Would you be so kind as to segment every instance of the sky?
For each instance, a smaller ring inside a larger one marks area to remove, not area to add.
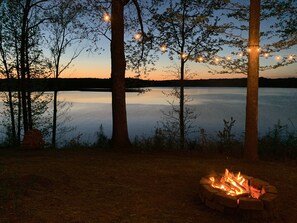
[[[102,52],[89,53],[87,52],[82,52],[80,56],[73,62],[69,69],[64,72],[61,76],[61,78],[110,78],[111,68],[110,52],[106,50]],[[209,69],[207,65],[203,63],[199,63],[188,61],[187,65],[191,73],[195,73],[194,79],[204,79],[227,78],[240,78],[247,76],[243,74],[209,74]],[[168,72],[170,68],[174,69],[175,66],[173,62],[168,59],[168,55],[164,54],[160,54],[159,59],[156,64],[155,68],[156,70],[151,72],[146,76],[141,76],[141,78],[146,79],[154,80],[173,79],[173,76],[168,76]],[[287,66],[260,72],[260,77],[273,78],[278,78],[297,77],[297,63],[295,63]],[[261,58],[260,63],[263,64],[274,64],[277,62],[275,58],[265,59]],[[280,54],[277,54],[282,57],[286,57],[287,55],[296,54],[296,48]],[[126,73],[126,77],[135,77],[135,72],[127,70]],[[107,48],[109,48],[108,44],[110,43],[106,42]],[[63,58],[67,60],[67,55]],[[71,52],[71,49],[67,50]]]
[[[65,78],[110,78],[111,66],[109,41],[102,39],[99,45],[105,50],[91,53],[83,51],[77,59],[72,64],[69,69],[62,73],[60,77]],[[173,62],[168,59],[168,54],[159,52],[159,59],[156,64],[155,69],[146,76],[142,76],[139,78],[154,80],[173,79],[173,76],[168,75],[170,69],[174,69],[175,66]],[[225,78],[240,78],[247,76],[243,74],[209,74],[209,66],[203,63],[199,63],[188,61],[187,65],[191,73],[194,73],[194,79],[202,79]],[[297,77],[297,63],[295,63],[287,66],[260,72],[260,77],[273,78],[278,78]],[[260,65],[275,64],[277,63],[276,56],[286,57],[290,55],[295,55],[296,60],[297,46],[289,50],[283,51],[268,58],[260,58]],[[132,71],[126,70],[126,77],[134,77],[137,75]],[[231,48],[218,53],[218,56],[227,56]],[[67,57],[72,54],[72,49],[68,49],[65,56],[63,57],[63,61],[67,61]],[[261,31],[265,29],[266,24],[261,24]],[[219,70],[219,66],[217,66],[215,70]],[[126,38],[134,38],[132,37],[126,36]],[[231,59],[236,59],[234,55]],[[262,46],[265,43],[261,43]]]

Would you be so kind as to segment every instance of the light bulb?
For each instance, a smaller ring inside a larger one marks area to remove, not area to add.
[[[166,45],[161,45],[161,47],[160,48],[162,52],[165,52],[167,49]]]
[[[140,39],[142,35],[140,33],[136,33],[134,37],[135,37],[136,40],[140,40]]]
[[[106,14],[105,14],[103,18],[105,22],[109,22],[111,19],[110,15]]]
[[[201,62],[203,61],[203,57],[198,57],[198,61]]]
[[[293,55],[289,55],[288,58],[289,60],[293,60],[294,59]]]

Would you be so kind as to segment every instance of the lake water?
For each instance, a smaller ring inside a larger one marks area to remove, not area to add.
[[[244,133],[246,88],[204,88],[196,87],[194,88],[186,88],[185,93],[193,100],[187,104],[198,116],[194,123],[197,129],[204,128],[208,134],[213,135],[218,131],[223,129],[223,119],[229,120],[232,116],[235,120],[234,132],[239,137]],[[111,92],[85,92],[73,91],[71,92],[60,92],[59,98],[73,103],[70,114],[73,118],[72,125],[78,127],[71,136],[80,134],[83,141],[93,142],[95,138],[95,132],[99,130],[101,123],[107,136],[111,136],[112,129],[111,102]],[[126,93],[127,115],[130,137],[132,140],[136,136],[149,136],[154,134],[154,130],[158,126],[158,122],[162,121],[164,117],[162,112],[171,109],[168,100],[172,101],[173,98],[169,98],[163,93],[168,93],[173,89],[169,88],[151,88],[150,91],[143,94],[132,92]],[[279,121],[283,124],[288,124],[291,129],[294,128],[293,124],[297,127],[297,89],[271,88],[259,88],[259,134],[263,135]]]
[[[194,123],[196,129],[204,128],[209,135],[215,135],[216,132],[223,129],[223,119],[229,120],[232,116],[236,121],[233,129],[237,137],[241,137],[244,131],[245,113],[246,88],[237,88],[195,87],[185,89],[185,92],[192,100],[187,104],[198,116]],[[110,138],[112,130],[111,101],[111,92],[66,91],[64,92],[59,92],[59,100],[64,100],[73,103],[69,115],[73,118],[69,125],[77,128],[65,137],[69,139],[79,135],[82,142],[94,142],[101,123],[105,133]],[[141,94],[134,92],[130,92],[126,93],[127,113],[130,139],[133,140],[135,136],[150,136],[154,134],[154,131],[158,124],[164,117],[162,111],[167,111],[171,108],[168,102],[173,100],[163,93],[168,93],[173,89],[169,88],[151,88],[150,91]],[[263,135],[279,121],[283,124],[288,124],[290,129],[297,128],[297,89],[277,88],[259,88],[259,134]],[[191,137],[198,137],[198,133],[195,135]]]

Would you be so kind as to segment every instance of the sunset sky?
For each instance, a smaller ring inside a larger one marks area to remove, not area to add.
[[[109,78],[111,73],[110,48],[110,42],[103,38],[98,44],[105,50],[91,53],[83,51],[79,57],[75,60],[70,68],[63,73],[60,77],[65,78]],[[175,65],[174,64],[178,65],[179,61],[169,61],[167,53],[162,54],[160,50],[159,59],[155,67],[156,70],[152,72],[147,76],[141,76],[140,78],[153,80],[172,79],[175,77],[168,75],[170,68],[174,69]],[[243,74],[216,74],[214,75],[209,73],[210,67],[203,63],[199,63],[189,61],[185,64],[190,70],[190,72],[197,74],[193,77],[196,79],[223,78],[236,78],[247,77]],[[288,66],[279,68],[274,70],[260,71],[260,77],[273,78],[278,78],[297,77],[297,62]],[[279,56],[285,58],[290,55],[294,55],[294,59],[296,60],[297,46],[296,46],[288,50],[282,51],[278,54],[271,55],[269,58],[260,58],[260,65],[274,65],[277,63],[276,56]],[[224,57],[230,55],[231,50],[238,54],[239,52],[235,49],[226,48],[224,51],[218,53],[218,57]],[[261,25],[261,32],[265,31],[269,26],[276,21],[272,20],[264,21]],[[135,77],[135,73],[128,70],[126,72],[126,77]],[[67,56],[71,55],[72,49],[68,49],[64,57],[67,61]],[[127,35],[126,40],[134,38]],[[260,46],[267,44],[261,41]],[[220,70],[219,66],[211,67]],[[129,30],[129,33],[134,33],[133,31]],[[233,60],[237,56],[232,56]]]
[[[94,53],[82,52],[80,56],[73,62],[72,66],[61,75],[62,78],[110,78],[110,69],[111,65],[110,60],[110,52],[106,50],[100,53]],[[140,78],[147,79],[156,80],[169,79],[173,79],[173,76],[168,76],[169,66],[173,69],[174,65],[174,61],[169,61],[167,54],[159,54],[160,59],[156,64],[156,70],[152,72],[147,76],[143,76]],[[245,75],[235,74],[234,75],[228,74],[221,75],[217,74],[213,75],[208,73],[209,69],[207,65],[203,63],[197,63],[189,61],[186,65],[190,68],[190,72],[196,73],[195,79],[222,78],[238,78],[245,77]],[[274,70],[269,70],[262,72],[260,72],[260,76],[269,78],[296,77],[297,79],[297,63],[288,66],[279,68]],[[296,54],[296,47],[288,51],[277,54],[283,57],[293,54],[297,55]],[[275,64],[277,60],[273,57],[267,59],[261,58],[261,64],[266,63]],[[127,77],[134,77],[135,73],[129,70],[125,72]],[[108,42],[106,47],[108,50]],[[68,58],[66,54],[64,58]],[[69,54],[72,52],[69,50]],[[217,66],[216,69],[220,69]],[[222,55],[224,55],[222,51]],[[177,63],[179,61],[175,61]]]

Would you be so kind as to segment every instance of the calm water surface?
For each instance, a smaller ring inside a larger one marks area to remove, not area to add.
[[[209,135],[215,135],[216,132],[223,129],[223,119],[229,120],[232,116],[235,120],[234,132],[240,138],[244,132],[246,88],[204,88],[196,87],[194,88],[186,88],[185,93],[191,97],[192,101],[187,104],[199,115],[195,122],[196,129],[204,128]],[[71,125],[76,126],[76,129],[69,137],[81,134],[81,140],[89,142],[94,142],[95,138],[95,132],[99,130],[101,123],[107,136],[111,136],[112,117],[111,114],[111,92],[85,92],[73,91],[71,92],[60,92],[59,98],[73,104],[70,114],[73,119]],[[174,98],[167,97],[164,93],[169,93],[171,88],[151,88],[151,90],[143,94],[132,92],[126,93],[127,110],[127,114],[130,138],[132,139],[136,136],[148,136],[153,135],[155,129],[163,118],[162,110],[166,111],[170,109],[168,102]],[[297,89],[273,88],[261,88],[259,91],[259,134],[263,135],[279,121],[283,124],[288,124],[292,130],[297,124]],[[199,135],[195,135],[191,137],[196,137]]]
[[[223,129],[223,119],[230,120],[231,116],[236,120],[234,128],[237,137],[241,137],[244,131],[246,90],[245,88],[222,88],[197,87],[193,88],[186,88],[185,92],[192,100],[187,104],[198,116],[194,123],[197,130],[204,127],[208,135],[215,135],[216,132]],[[61,101],[71,102],[72,106],[69,114],[73,120],[67,124],[77,128],[65,136],[67,141],[68,140],[79,135],[82,142],[94,142],[101,123],[105,134],[110,137],[112,129],[111,102],[111,92],[96,92],[66,91],[60,92],[58,96]],[[133,140],[135,136],[150,136],[154,134],[155,128],[159,126],[158,122],[162,121],[163,117],[162,111],[167,111],[171,108],[168,102],[174,100],[163,93],[168,93],[173,89],[169,88],[151,88],[148,92],[141,94],[133,92],[126,93],[127,110],[127,114],[130,138]],[[297,89],[275,88],[259,88],[259,134],[263,135],[279,121],[283,124],[288,124],[291,129],[297,128]],[[198,133],[191,136],[198,137]]]

